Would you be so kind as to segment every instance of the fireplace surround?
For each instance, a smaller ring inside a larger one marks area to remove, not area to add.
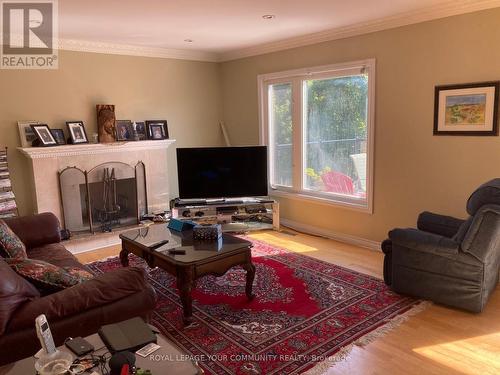
[[[129,180],[137,177],[145,183],[136,183],[139,208],[138,214],[145,212],[152,213],[169,209],[170,194],[169,189],[168,149],[176,140],[168,140],[125,142],[106,144],[67,145],[55,147],[41,147],[19,148],[20,152],[28,158],[30,162],[31,181],[33,189],[33,203],[36,213],[52,212],[64,223],[67,209],[63,207],[63,198],[62,189],[59,182],[59,174],[65,170],[68,176],[71,171],[80,192],[85,188],[85,171],[90,174],[89,185],[90,194],[99,195],[104,184],[104,169],[107,163],[112,163],[107,167],[111,175],[114,164],[115,172],[115,179],[124,180],[116,184],[133,183]],[[80,215],[80,230],[85,231],[91,231],[90,225],[85,221],[84,216]],[[129,196],[119,198],[123,206],[132,207],[134,203]],[[82,208],[82,198],[80,193],[79,200],[71,200],[78,210]],[[128,219],[122,221],[137,222],[137,214],[130,214]],[[101,222],[92,227],[95,233],[101,231]],[[128,165],[127,172],[119,171],[118,165]],[[77,229],[78,219],[73,218],[71,225]],[[136,169],[139,164],[144,166]]]

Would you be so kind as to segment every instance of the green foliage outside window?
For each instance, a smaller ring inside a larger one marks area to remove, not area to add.
[[[350,76],[319,80],[319,79],[303,81],[304,104],[305,168],[306,186],[317,190],[320,184],[321,174],[326,171],[333,170],[346,174],[356,181],[357,177],[354,166],[348,155],[366,152],[367,122],[367,103],[368,75],[363,74]],[[273,85],[271,97],[275,151],[275,183],[287,186],[292,186],[292,94],[291,83]]]

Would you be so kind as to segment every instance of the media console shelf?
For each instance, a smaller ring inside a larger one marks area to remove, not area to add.
[[[184,200],[176,199],[171,202],[172,217],[182,220],[190,220],[202,224],[211,224],[218,223],[222,225],[223,232],[240,232],[269,229],[280,230],[279,215],[279,203],[271,199],[254,199],[242,198],[240,199],[210,200]]]

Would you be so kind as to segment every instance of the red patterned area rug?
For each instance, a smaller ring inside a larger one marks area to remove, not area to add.
[[[174,278],[160,269],[149,269],[142,260],[131,255],[131,264],[147,268],[150,283],[156,288],[159,300],[151,321],[163,334],[193,356],[208,374],[296,374],[304,372],[321,373],[340,359],[344,358],[353,344],[364,345],[398,324],[411,314],[424,308],[420,301],[395,294],[388,289],[382,280],[306,256],[275,247],[263,242],[247,238],[255,244],[252,251],[256,272],[253,290],[256,298],[249,303],[244,293],[245,271],[237,266],[221,277],[207,276],[198,280],[193,295],[194,323],[185,329],[182,324],[181,306]],[[90,268],[98,274],[121,266],[117,257],[90,264]]]

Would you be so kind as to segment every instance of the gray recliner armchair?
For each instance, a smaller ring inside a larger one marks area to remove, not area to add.
[[[418,218],[417,229],[395,229],[389,232],[389,239],[382,242],[382,249],[385,254],[384,265],[384,281],[396,292],[428,299],[438,303],[474,312],[481,312],[498,282],[500,259],[500,178],[490,181],[480,186],[470,197],[467,203],[467,211],[470,216],[466,221],[424,211]]]

